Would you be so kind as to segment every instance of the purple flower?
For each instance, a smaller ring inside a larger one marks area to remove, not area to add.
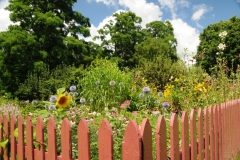
[[[69,90],[72,92],[76,91],[76,86],[70,86]]]
[[[150,92],[150,88],[148,87],[143,87],[142,91],[144,91],[142,92],[146,94]]]
[[[55,103],[57,100],[58,99],[57,96],[54,95],[50,97],[50,102],[51,102]]]
[[[165,103],[162,103],[162,107],[165,108],[169,108],[170,106],[171,105],[167,102],[163,102]]]

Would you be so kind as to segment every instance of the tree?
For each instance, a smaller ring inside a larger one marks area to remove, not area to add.
[[[235,70],[236,72],[237,66],[240,62],[239,56],[240,56],[240,19],[235,16],[226,21],[222,21],[210,25],[206,28],[203,31],[200,35],[200,44],[199,44],[196,56],[197,64],[202,66],[208,73],[213,73],[213,69],[217,64],[218,60],[224,60],[228,68],[232,68],[234,72]],[[223,38],[221,35],[225,30],[227,34]],[[220,45],[224,46],[226,47],[220,47],[222,46]]]
[[[119,63],[123,66],[127,66],[132,67],[134,66],[133,59],[132,59],[135,52],[135,45],[141,43],[143,40],[144,35],[141,31],[141,25],[142,19],[139,17],[134,13],[129,11],[130,12],[122,12],[113,14],[114,20],[110,20],[108,24],[105,25],[102,29],[98,30],[99,35],[94,38],[96,39],[100,39],[102,42],[101,46],[103,47],[104,51],[104,56],[111,58],[114,57],[118,57],[119,59]],[[108,39],[108,36],[110,36],[110,39]]]
[[[11,92],[16,91],[17,87],[20,82],[23,82],[28,72],[36,70],[43,65],[49,65],[51,70],[60,64],[70,65],[71,64],[77,65],[84,63],[84,59],[88,54],[87,43],[77,37],[81,36],[85,37],[90,36],[89,28],[90,24],[89,19],[85,17],[80,13],[72,10],[73,5],[77,0],[64,0],[60,1],[52,0],[47,1],[43,0],[36,1],[34,0],[10,0],[6,9],[10,11],[10,20],[16,23],[13,25],[9,26],[8,30],[0,33],[0,68],[1,66],[0,75],[1,73],[0,82],[1,89]]]
[[[136,51],[134,56],[136,61],[139,62],[139,59],[145,58],[149,61],[151,61],[155,58],[160,55],[163,55],[175,61],[178,60],[178,55],[177,57],[176,51],[177,41],[175,37],[174,38],[173,28],[170,22],[168,20],[164,23],[160,21],[154,21],[147,24],[146,25],[146,29],[143,29],[143,32],[145,32],[146,38],[141,43],[136,45],[135,47],[135,51]]]

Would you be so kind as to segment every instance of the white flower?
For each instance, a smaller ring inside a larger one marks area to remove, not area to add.
[[[224,50],[226,46],[224,45],[226,44],[220,43],[218,46],[218,47],[220,50]]]
[[[220,33],[219,36],[219,37],[223,38],[226,37],[227,33],[228,32],[224,31]]]
[[[217,52],[216,55],[219,55],[219,52]]]

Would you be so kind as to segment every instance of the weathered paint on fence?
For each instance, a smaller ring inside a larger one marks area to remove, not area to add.
[[[165,160],[169,157],[172,160],[192,160],[196,159],[201,160],[214,160],[218,159],[220,160],[231,159],[237,156],[240,149],[240,99],[216,105],[196,110],[192,109],[189,118],[187,112],[183,111],[181,118],[174,112],[170,120],[170,146],[167,146],[167,127],[164,117],[159,115],[156,128],[156,155],[153,155],[152,142],[153,131],[149,120],[144,118],[140,126],[134,121],[130,121],[127,126],[124,134],[124,138],[122,144],[122,156],[123,160],[151,160],[156,158],[158,160]],[[42,118],[39,116],[35,127],[32,123],[31,116],[26,119],[26,129],[24,126],[24,119],[20,115],[17,119],[15,116],[9,117],[0,115],[0,125],[2,126],[0,130],[0,141],[5,140],[9,137],[10,144],[4,149],[0,146],[0,160],[17,160],[69,160],[74,160],[72,157],[71,124],[67,118],[64,119],[61,126],[61,155],[57,155],[57,146],[56,135],[57,129],[54,119],[50,118],[47,124],[47,134],[44,135],[44,126]],[[98,131],[99,160],[112,160],[114,155],[113,146],[113,132],[108,121],[104,119],[101,124]],[[77,132],[78,136],[78,160],[91,160],[90,147],[90,134],[86,120],[82,119],[79,123]],[[36,140],[39,146],[34,148],[34,130],[36,130]],[[18,127],[18,138],[14,137],[14,130]],[[179,132],[179,124],[178,119],[181,119],[181,132]],[[44,142],[45,135],[49,141]],[[11,158],[7,155],[9,154]]]

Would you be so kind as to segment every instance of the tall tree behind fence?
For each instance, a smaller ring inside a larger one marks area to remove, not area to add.
[[[168,154],[167,147],[167,139],[166,132],[167,128],[165,120],[163,116],[159,116],[155,132],[156,140],[156,157],[153,157],[152,144],[152,129],[148,119],[143,119],[140,130],[138,124],[134,121],[130,121],[125,131],[122,146],[122,160],[150,160],[154,159],[161,160],[165,160],[169,157],[172,160],[219,160],[227,160],[236,157],[240,149],[240,99],[213,106],[203,108],[205,109],[191,110],[189,117],[186,111],[183,111],[180,124],[178,121],[178,115],[174,113],[171,117],[170,124],[170,154]],[[38,148],[34,148],[33,141],[33,125],[30,116],[26,121],[26,128],[24,128],[24,120],[20,115],[17,122],[15,116],[11,116],[11,120],[8,116],[4,117],[0,116],[0,124],[3,126],[0,131],[0,141],[10,137],[10,148],[3,150],[0,146],[0,154],[3,154],[0,159],[9,160],[15,160],[16,156],[20,160],[73,160],[72,155],[71,126],[67,118],[64,119],[61,126],[61,142],[62,154],[57,156],[56,129],[56,125],[54,119],[50,118],[47,125],[47,135],[44,135],[44,127],[42,118],[39,117],[36,124],[36,140],[39,144]],[[109,160],[113,159],[113,132],[109,123],[107,120],[103,120],[98,131],[99,160]],[[83,118],[78,125],[78,160],[91,160],[90,149],[90,133],[86,122]],[[14,131],[17,126],[18,130],[18,136],[17,141],[14,135]],[[47,153],[44,149],[44,144],[47,144],[48,149]],[[44,143],[44,136],[48,136],[48,141]],[[179,128],[181,128],[181,139],[179,139]]]

